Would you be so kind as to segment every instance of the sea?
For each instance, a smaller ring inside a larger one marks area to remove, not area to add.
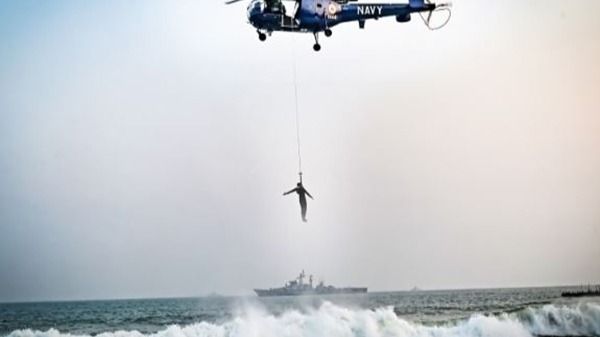
[[[551,336],[600,336],[600,297],[561,298],[561,292],[572,288],[523,288],[509,289],[379,292],[365,294],[260,298],[252,296],[233,297],[215,296],[196,298],[146,299],[0,304],[0,336],[21,337],[64,337],[87,336],[114,337],[508,337]]]

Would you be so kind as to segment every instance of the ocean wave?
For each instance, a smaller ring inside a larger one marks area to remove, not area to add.
[[[566,336],[600,336],[600,305],[592,303],[583,303],[573,306],[546,305],[538,308],[528,308],[518,313],[489,316],[477,314],[463,321],[433,326],[419,324],[397,317],[392,307],[381,308],[376,310],[354,309],[338,306],[327,302],[316,309],[303,312],[292,310],[276,316],[256,308],[245,308],[233,319],[222,324],[202,322],[184,326],[173,325],[161,331],[151,334],[143,334],[137,331],[121,331],[100,333],[96,337],[497,337]],[[55,329],[45,331],[19,330],[11,332],[9,337],[89,337],[87,336],[62,333]]]
[[[600,304],[587,302],[571,306],[546,305],[540,308],[528,308],[514,315],[532,333],[536,335],[553,336],[600,336]]]

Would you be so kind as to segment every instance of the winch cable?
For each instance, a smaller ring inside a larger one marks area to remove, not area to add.
[[[298,174],[301,183],[302,181],[302,174],[303,176],[302,167],[301,144],[300,129],[300,123],[298,101],[298,97],[297,74],[296,59],[295,44],[295,40],[293,37],[292,42],[293,71],[294,93],[295,119],[296,127],[297,152],[298,160]]]

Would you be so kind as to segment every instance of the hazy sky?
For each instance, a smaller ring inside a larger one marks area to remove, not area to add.
[[[0,7],[0,301],[202,295],[213,291],[231,294],[251,294],[252,288],[278,286],[304,268],[330,284],[368,286],[374,290],[517,286],[574,284],[600,282],[600,38],[600,1],[493,1],[455,0],[453,20],[445,29],[430,33],[419,20],[399,25],[392,19],[368,22],[364,32],[353,23],[337,26],[331,39],[322,38],[323,52],[313,53],[311,35],[276,34],[261,44],[245,16],[245,3],[225,7],[221,1],[168,0],[38,1],[1,1]],[[305,185],[316,199],[309,203],[308,224],[300,222],[297,197],[280,195],[296,184],[297,163],[293,89],[293,55],[296,59]]]

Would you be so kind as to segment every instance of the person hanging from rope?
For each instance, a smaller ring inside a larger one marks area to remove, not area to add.
[[[301,208],[301,212],[302,220],[303,222],[307,222],[306,216],[307,210],[307,202],[306,195],[307,195],[312,199],[314,200],[310,193],[304,188],[301,177],[300,178],[300,182],[297,183],[297,187],[283,194],[284,196],[292,193],[295,192],[297,193],[299,197],[299,201]]]

